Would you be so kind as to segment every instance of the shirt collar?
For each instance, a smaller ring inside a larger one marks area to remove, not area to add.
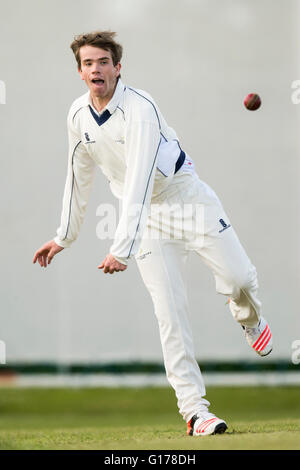
[[[87,104],[91,106],[95,112],[96,114],[100,115],[106,110],[107,110],[112,114],[116,109],[121,99],[125,89],[126,88],[121,79],[118,79],[118,81],[113,95],[111,99],[107,104],[101,111],[100,113],[94,108],[90,94],[90,92],[88,92],[88,102]]]

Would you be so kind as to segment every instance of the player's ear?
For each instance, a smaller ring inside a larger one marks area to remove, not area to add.
[[[117,78],[120,74],[121,67],[121,63],[119,63],[114,67],[116,68],[117,76]]]
[[[82,80],[84,80],[82,73],[81,67],[78,67],[78,72]]]

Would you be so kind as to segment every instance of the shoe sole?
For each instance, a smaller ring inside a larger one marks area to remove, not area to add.
[[[272,352],[272,348],[268,353],[264,354],[258,354],[262,357],[265,357],[271,353]]]
[[[213,433],[212,433],[213,435],[218,434],[223,434],[227,429],[227,425],[224,423],[219,423],[216,427]]]

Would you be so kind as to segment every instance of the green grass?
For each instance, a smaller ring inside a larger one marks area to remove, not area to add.
[[[207,398],[211,403],[211,411],[227,421],[228,431],[222,435],[203,437],[190,437],[186,435],[186,426],[177,410],[175,394],[170,388],[132,388],[63,389],[24,389],[2,388],[0,392],[0,449],[62,449],[149,450],[240,449],[300,449],[300,387],[207,387]]]

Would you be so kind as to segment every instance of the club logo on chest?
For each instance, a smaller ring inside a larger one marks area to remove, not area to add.
[[[89,135],[86,131],[84,134],[84,136],[86,140],[84,143],[86,144],[95,143],[95,140],[91,140]]]

